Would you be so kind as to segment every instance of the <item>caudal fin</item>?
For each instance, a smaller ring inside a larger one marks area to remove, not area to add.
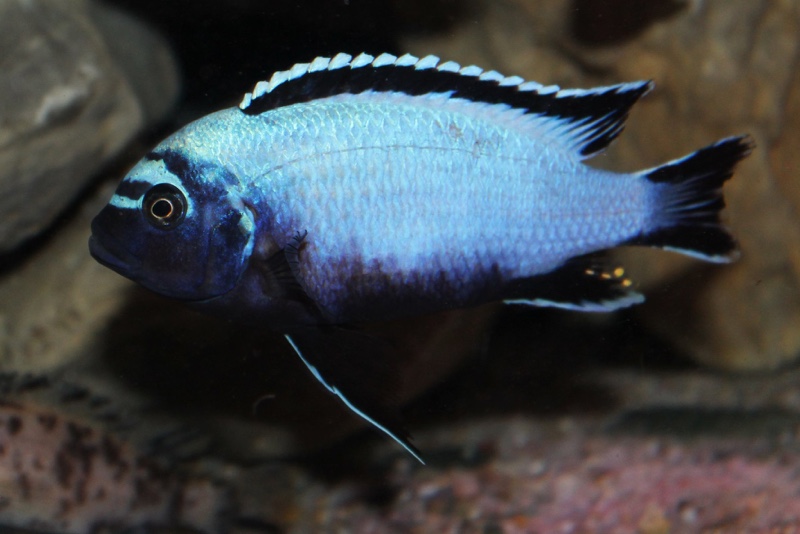
[[[671,250],[707,261],[721,263],[733,261],[738,257],[738,248],[735,240],[720,221],[720,212],[725,205],[722,193],[722,185],[732,176],[735,165],[752,151],[755,145],[749,136],[727,138],[684,157],[642,172],[643,177],[659,185],[656,193],[658,206],[653,223],[654,229],[631,240],[626,244],[649,246]]]

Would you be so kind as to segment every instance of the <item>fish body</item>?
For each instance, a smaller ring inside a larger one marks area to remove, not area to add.
[[[453,114],[443,97],[440,110],[402,104],[402,96],[377,103],[361,104],[333,99],[277,109],[267,117],[245,115],[236,109],[219,112],[199,121],[161,145],[160,150],[182,155],[190,145],[195,157],[224,167],[238,178],[227,193],[247,200],[255,245],[274,251],[285,249],[302,233],[302,261],[297,262],[295,275],[321,314],[311,320],[340,323],[464,306],[503,297],[508,282],[550,272],[570,258],[616,245],[648,229],[656,186],[634,178],[592,169],[549,146],[546,139],[533,141],[500,125]],[[144,162],[130,176],[147,175],[165,163],[157,160]],[[274,306],[258,291],[252,307],[264,315]]]
[[[153,290],[227,315],[280,329],[317,378],[356,412],[417,453],[384,416],[372,416],[371,396],[346,392],[360,383],[342,375],[317,338],[329,336],[335,346],[348,344],[338,325],[463,307],[494,300],[590,311],[611,310],[642,301],[619,269],[608,270],[590,254],[624,244],[668,248],[712,262],[728,262],[737,255],[736,243],[720,223],[721,186],[752,147],[748,138],[729,138],[662,166],[625,175],[591,168],[582,161],[600,151],[619,134],[631,106],[652,87],[647,81],[586,90],[564,90],[428,57],[341,54],[281,71],[246,95],[239,107],[223,110],[193,122],[161,143],[129,172],[109,204],[92,223],[91,253],[101,262]]]

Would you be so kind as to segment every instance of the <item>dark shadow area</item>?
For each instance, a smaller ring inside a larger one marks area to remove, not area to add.
[[[599,368],[618,367],[665,371],[689,368],[693,365],[654,338],[646,334],[642,326],[634,320],[632,314],[624,312],[597,323],[586,321],[569,312],[549,310],[524,310],[509,308],[502,313],[492,334],[490,346],[478,357],[468,361],[448,380],[409,407],[414,419],[451,420],[455,417],[487,417],[493,415],[522,413],[542,417],[554,417],[566,415],[597,415],[609,413],[619,406],[612,391],[591,381],[591,370]]]
[[[287,354],[283,339],[266,328],[261,332],[196,312],[185,305],[150,293],[143,289],[132,288],[128,302],[112,322],[105,335],[105,360],[114,374],[130,386],[160,400],[166,406],[191,411],[248,414],[252,413],[254,401],[269,392],[274,381],[286,379],[281,371],[282,356]]]
[[[610,432],[620,435],[667,436],[686,439],[690,438],[709,437],[718,439],[731,438],[763,438],[775,440],[800,427],[800,414],[780,408],[746,409],[683,407],[655,407],[649,409],[631,410],[618,417],[609,427]]]
[[[420,33],[445,30],[463,15],[462,3],[446,0],[402,2],[398,0],[348,0],[344,1],[308,0],[301,2],[266,2],[251,0],[224,3],[205,1],[106,0],[107,4],[121,8],[148,22],[169,40],[181,66],[184,89],[184,98],[177,123],[235,103],[260,80],[267,79],[276,70],[286,69],[296,62],[309,61],[317,56],[333,55],[339,52],[398,52],[397,37],[404,30]]]
[[[674,16],[686,8],[690,2],[684,0],[572,0],[572,11],[571,30],[575,39],[585,45],[598,46],[608,46],[620,44],[633,39],[645,31],[654,23]]]
[[[320,477],[369,476],[390,467],[392,458],[385,458],[386,465],[369,464],[370,447],[386,436],[366,426],[314,380],[280,335],[265,328],[261,331],[197,313],[183,305],[134,288],[127,305],[106,332],[105,359],[113,375],[127,385],[145,394],[168,412],[197,422],[221,416],[256,424],[261,422],[289,429],[310,445],[294,457],[313,467]],[[620,406],[612,390],[591,380],[592,370],[609,366],[667,372],[691,367],[667,348],[648,336],[629,315],[621,314],[599,323],[586,322],[573,314],[549,310],[523,310],[503,309],[482,349],[464,359],[455,372],[445,375],[441,382],[407,404],[404,410],[409,431],[444,423],[524,414],[544,420],[566,415],[603,417]],[[471,449],[423,450],[428,462],[437,465],[478,466],[493,457],[492,442]],[[401,369],[405,363],[401,353],[391,364]],[[415,322],[402,327],[413,333]],[[398,446],[397,455],[405,454]],[[425,372],[424,364],[417,372]]]

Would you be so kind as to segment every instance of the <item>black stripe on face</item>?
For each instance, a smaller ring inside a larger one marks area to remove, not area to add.
[[[194,161],[180,152],[172,149],[165,149],[148,153],[144,159],[148,161],[162,161],[169,173],[177,177],[182,185],[185,193],[192,196],[193,200],[198,203],[209,202],[216,202],[223,198],[227,195],[227,187],[238,184],[238,180],[232,173],[223,166],[217,163],[205,161]]]
[[[190,176],[191,164],[188,158],[178,152],[171,150],[165,150],[160,152],[152,151],[145,155],[144,159],[148,161],[163,161],[167,170],[172,174],[182,179],[186,179]]]
[[[152,186],[152,184],[139,181],[127,180],[123,180],[118,186],[114,194],[134,200],[137,200],[142,197],[147,190]]]
[[[588,91],[559,96],[555,93],[541,94],[534,91],[520,91],[517,85],[503,85],[493,80],[481,80],[476,76],[441,70],[435,68],[417,69],[413,66],[388,65],[379,67],[367,66],[353,68],[348,66],[332,70],[315,71],[281,83],[270,92],[257,97],[242,111],[249,115],[256,115],[280,107],[343,94],[359,94],[367,91],[382,92],[399,92],[414,96],[436,93],[452,92],[452,97],[490,104],[505,104],[532,114],[567,120],[572,123],[589,124],[594,133],[581,148],[581,155],[587,156],[601,150],[618,135],[632,105],[652,87],[649,82],[620,91],[613,87],[598,91]]]
[[[151,151],[143,157],[144,161],[163,161],[168,171],[182,180],[185,180],[189,175],[190,164],[187,158],[174,151],[166,151],[162,153]],[[135,180],[123,180],[118,186],[115,192],[116,195],[134,200],[140,199],[155,184],[150,182]]]

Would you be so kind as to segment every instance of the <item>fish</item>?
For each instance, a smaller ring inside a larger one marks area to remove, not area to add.
[[[562,89],[430,56],[341,54],[298,64],[256,84],[237,107],[226,108],[193,121],[161,142],[130,170],[91,226],[90,253],[102,264],[157,293],[186,302],[199,309],[280,332],[315,378],[353,411],[423,461],[397,414],[385,401],[395,374],[382,363],[382,343],[363,334],[355,325],[499,301],[520,306],[548,306],[587,312],[612,311],[644,301],[622,269],[599,259],[599,254],[619,246],[657,247],[715,263],[731,262],[739,255],[737,242],[721,221],[722,186],[755,145],[748,135],[725,138],[686,156],[643,171],[621,174],[591,167],[584,161],[604,150],[621,132],[632,106],[654,87],[650,80],[586,89]]]

